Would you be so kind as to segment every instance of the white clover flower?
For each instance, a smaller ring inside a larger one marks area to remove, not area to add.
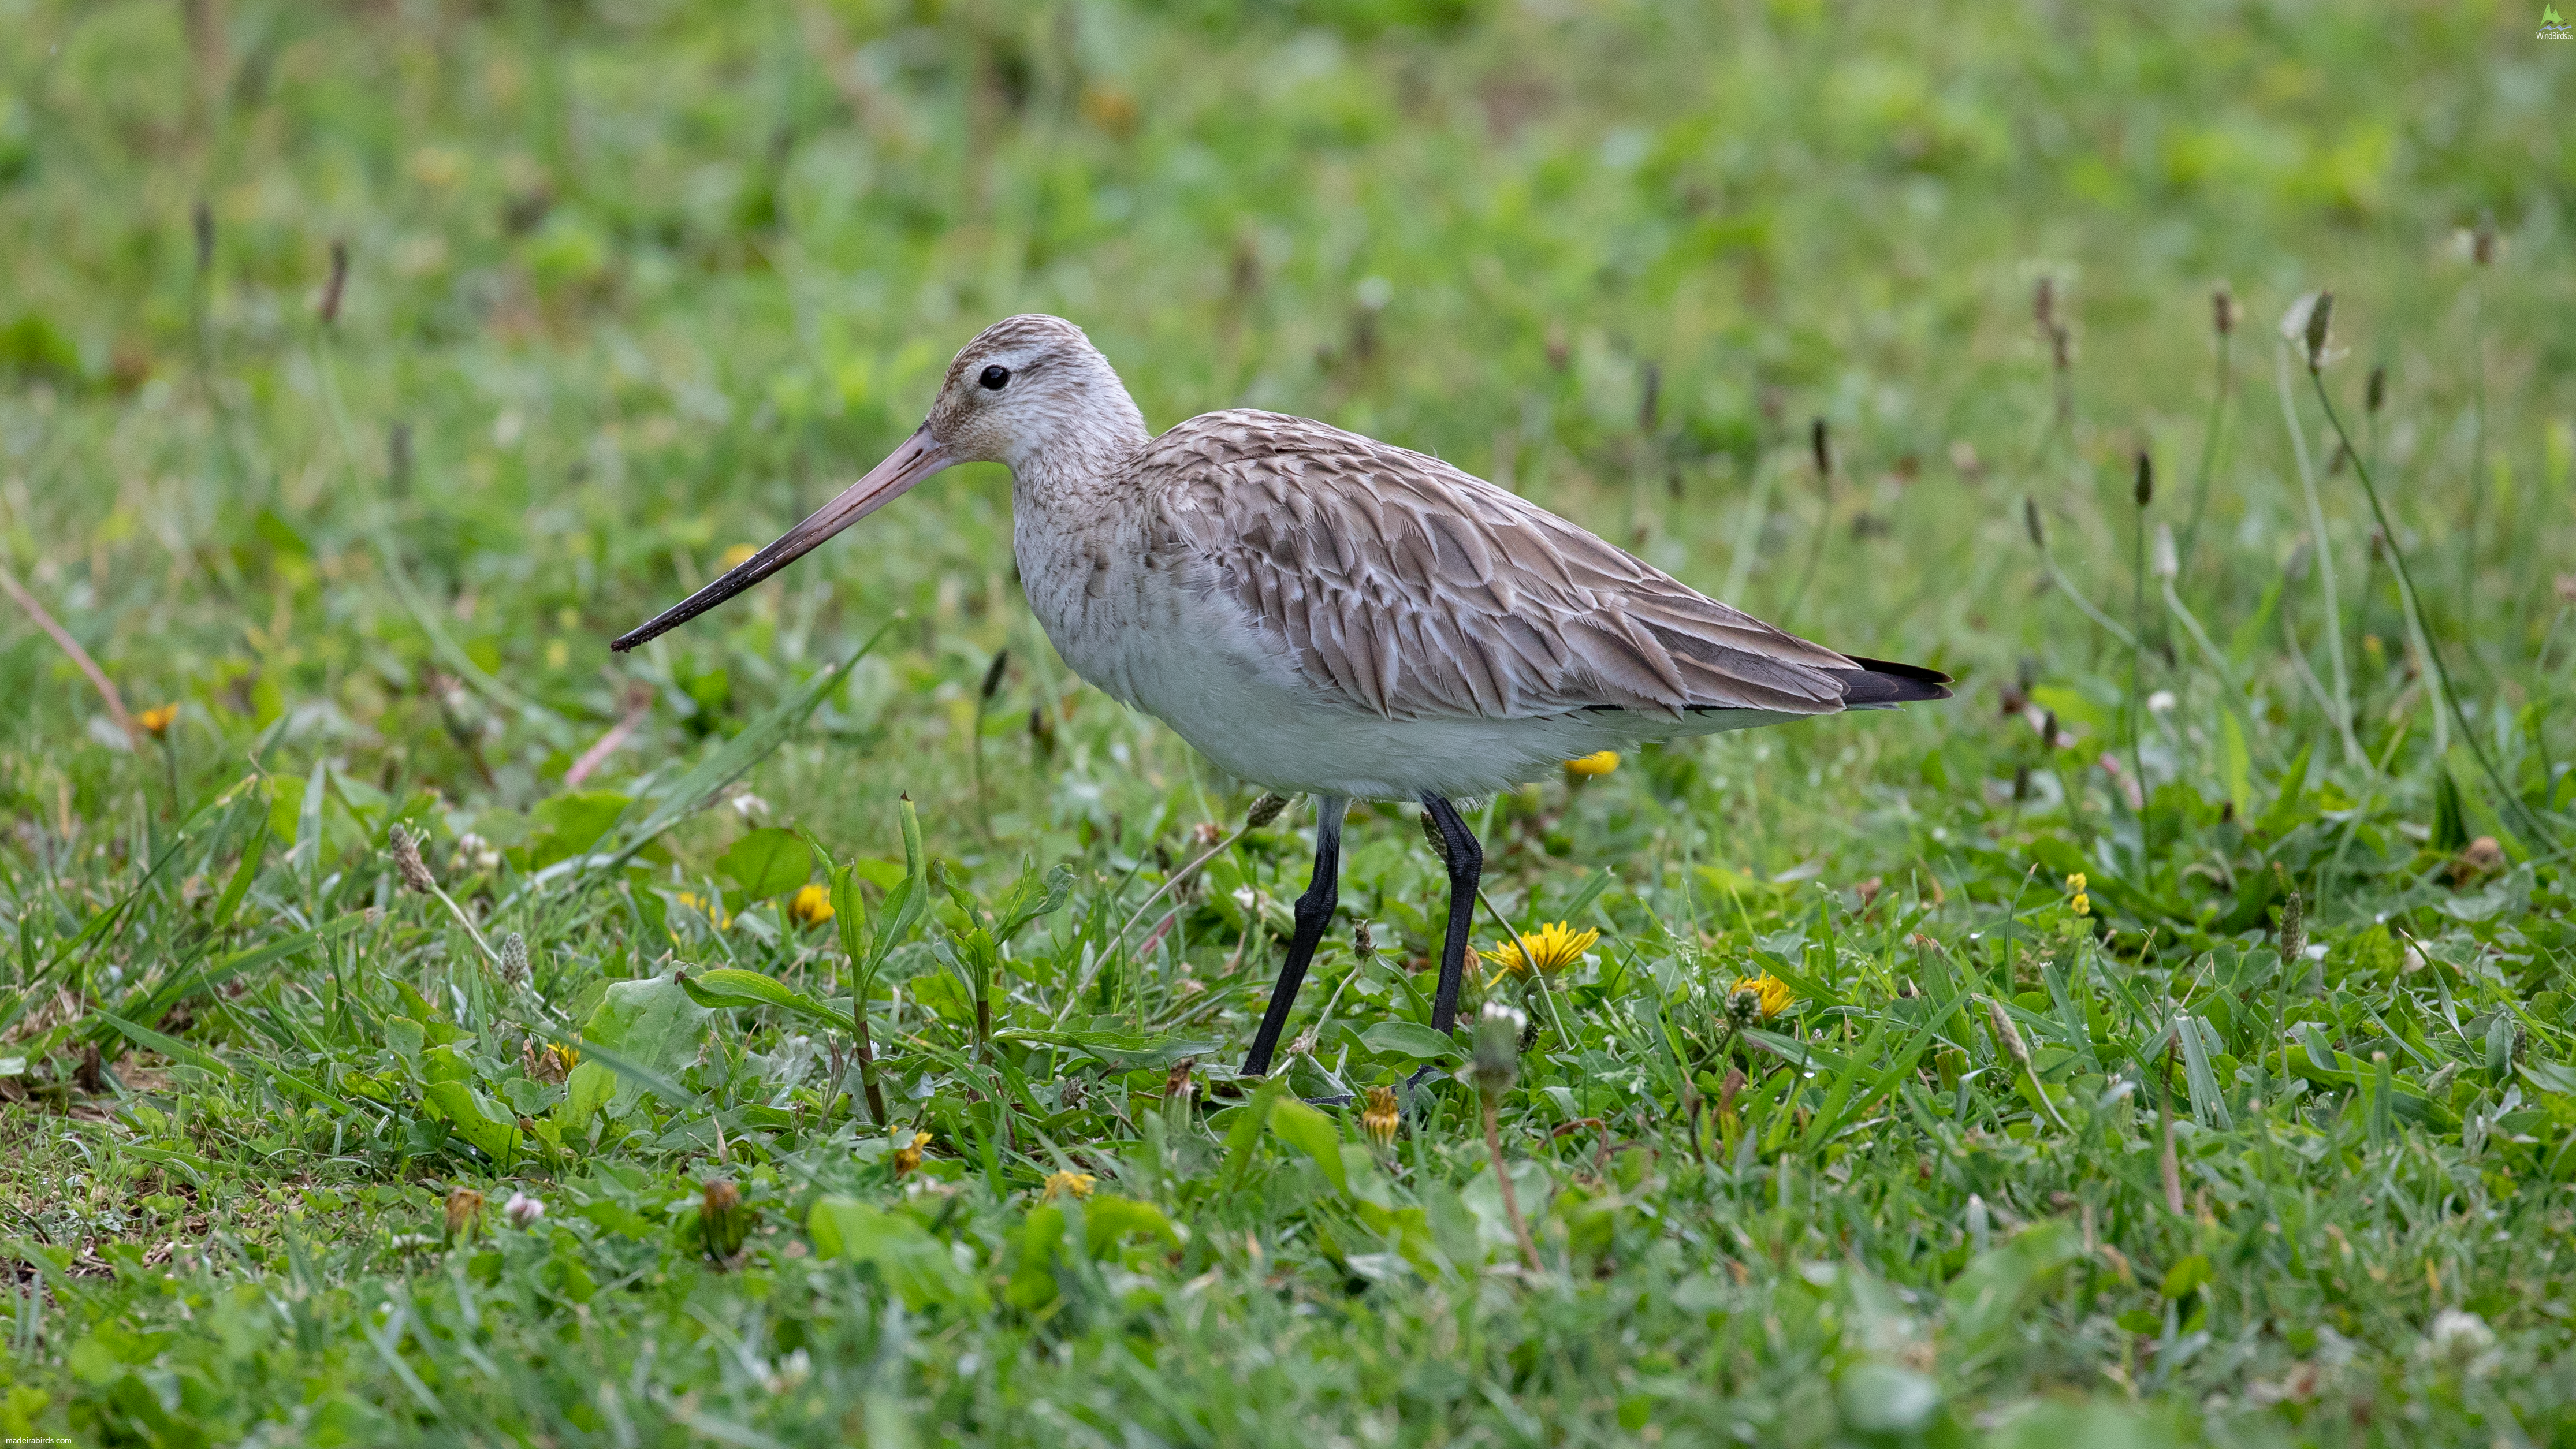
[[[513,1226],[523,1229],[528,1228],[544,1217],[545,1207],[541,1200],[520,1192],[515,1192],[504,1205],[503,1214]]]
[[[2501,1358],[2495,1334],[2480,1315],[2457,1309],[2444,1309],[2436,1314],[2419,1351],[2420,1358],[2475,1378],[2487,1376],[2499,1366]]]

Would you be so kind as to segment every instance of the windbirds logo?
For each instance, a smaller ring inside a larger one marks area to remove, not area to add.
[[[2562,18],[2552,5],[2545,5],[2540,27],[2537,33],[2538,39],[2565,41],[2576,40],[2576,28]]]

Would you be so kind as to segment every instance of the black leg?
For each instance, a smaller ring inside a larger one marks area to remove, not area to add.
[[[1265,1077],[1305,975],[1337,905],[1340,835],[1348,801],[1338,796],[1317,796],[1316,855],[1308,889],[1296,902],[1294,931],[1289,951],[1253,1045],[1240,1072],[1243,1077]]]
[[[1453,1029],[1462,983],[1482,858],[1479,842],[1447,799],[1426,793],[1422,801],[1442,837],[1451,896],[1433,1012],[1432,1029],[1445,1035]]]

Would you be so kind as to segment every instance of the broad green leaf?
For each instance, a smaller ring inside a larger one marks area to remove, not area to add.
[[[1100,1258],[1112,1251],[1121,1240],[1140,1235],[1149,1237],[1176,1251],[1182,1246],[1180,1236],[1162,1212],[1152,1204],[1109,1195],[1097,1195],[1083,1202],[1086,1250],[1094,1259]]]
[[[619,1079],[614,1070],[598,1060],[584,1060],[573,1068],[566,1080],[566,1096],[552,1114],[557,1127],[564,1132],[578,1131],[615,1096]]]
[[[422,1069],[424,1080],[431,1083],[452,1082],[469,1082],[472,1077],[470,1065],[454,1043],[448,1043],[431,1048],[421,1054]]]
[[[695,1002],[673,977],[613,983],[583,1028],[581,1045],[606,1049],[613,1057],[664,1077],[673,1077],[695,1059],[710,1012]],[[610,1117],[623,1117],[647,1088],[645,1083],[620,1072],[618,1084],[604,1105]],[[585,1061],[574,1069],[576,1075],[587,1069],[614,1071],[612,1063]]]
[[[685,971],[677,971],[673,977],[699,1006],[716,1009],[771,1007],[782,1009],[828,1029],[847,1029],[849,1020],[806,995],[766,975],[738,968],[714,968],[693,975]]]
[[[1459,1048],[1455,1041],[1423,1024],[1407,1021],[1382,1021],[1369,1027],[1361,1036],[1362,1044],[1369,1050],[1380,1055],[1396,1055],[1419,1061],[1437,1060],[1457,1056]]]
[[[1846,1427],[1876,1435],[1913,1435],[1928,1424],[1942,1401],[1936,1382],[1923,1374],[1899,1365],[1872,1360],[1859,1363],[1845,1371],[1836,1389]]]
[[[2057,1272],[2078,1253],[2067,1221],[2049,1218],[1973,1259],[1944,1292],[1950,1312],[1950,1328],[1964,1359],[1975,1359],[2000,1349],[2027,1307],[2046,1293]]]
[[[465,1080],[434,1080],[424,1087],[421,1098],[435,1114],[446,1119],[456,1134],[504,1167],[514,1160],[524,1139],[513,1114],[485,1100]]]
[[[1017,1257],[1004,1294],[1010,1306],[1031,1311],[1054,1301],[1061,1291],[1055,1271],[1066,1224],[1064,1208],[1050,1202],[1033,1207],[1016,1238]]]
[[[1341,1154],[1341,1133],[1331,1117],[1298,1099],[1282,1097],[1270,1110],[1268,1126],[1282,1140],[1304,1152],[1316,1162],[1337,1192],[1347,1191],[1347,1179]]]
[[[984,1285],[958,1268],[947,1247],[908,1214],[888,1211],[846,1196],[828,1196],[818,1199],[808,1215],[808,1231],[820,1257],[874,1265],[882,1280],[915,1312],[939,1305],[980,1312],[990,1305]]]
[[[775,827],[751,831],[717,858],[717,870],[740,886],[751,900],[762,900],[785,894],[804,884],[813,867],[811,849],[793,832]]]
[[[2212,1261],[2205,1254],[2192,1254],[2173,1263],[2166,1273],[2161,1284],[2161,1296],[2170,1300],[2183,1298],[2215,1276]]]

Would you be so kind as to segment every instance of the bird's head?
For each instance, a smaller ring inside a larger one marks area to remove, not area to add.
[[[1075,324],[1039,313],[1007,318],[984,330],[955,356],[922,428],[944,448],[951,462],[997,461],[1025,474],[1040,457],[1086,457],[1108,444],[1143,436],[1142,420],[1112,366]]]
[[[1051,461],[1077,467],[1086,459],[1106,459],[1146,437],[1141,416],[1108,361],[1073,323],[1037,313],[1006,318],[985,329],[955,356],[923,424],[874,469],[781,537],[679,604],[611,643],[614,650],[629,650],[741,593],[927,478],[958,462],[1002,462],[1024,479]]]

